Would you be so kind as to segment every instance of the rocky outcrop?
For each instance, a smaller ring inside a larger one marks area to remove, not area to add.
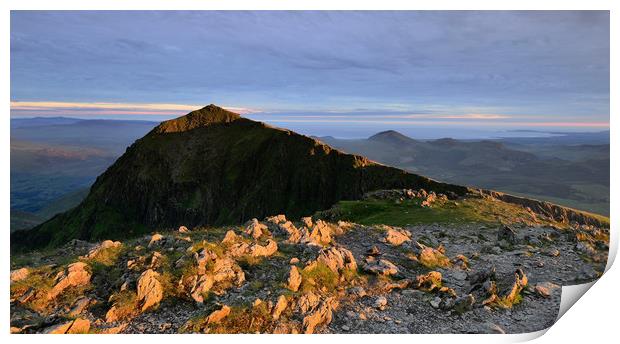
[[[123,245],[122,244],[122,243],[118,241],[106,240],[93,247],[86,256],[83,257],[86,259],[90,259],[95,258],[103,251],[108,250],[106,249],[118,248]]]
[[[317,327],[327,325],[332,322],[332,311],[338,306],[338,302],[335,298],[331,297],[322,301],[316,309],[310,314],[303,318],[304,334],[310,334],[314,333]]]
[[[497,277],[495,269],[491,268],[492,269],[480,271],[473,273],[468,276],[471,286],[471,293],[478,296],[475,298],[481,300],[481,305],[492,305],[503,308],[510,308],[516,303],[520,302],[520,293],[528,285],[528,279],[525,273],[522,269],[518,269],[511,275]]]
[[[401,229],[390,227],[388,227],[386,231],[385,240],[388,244],[395,246],[399,246],[406,242],[411,241],[411,232]]]
[[[155,245],[160,243],[164,238],[164,236],[158,233],[157,233],[153,235],[152,235],[148,245],[149,248]]]
[[[50,300],[55,298],[59,295],[66,289],[70,287],[74,287],[83,286],[89,284],[91,278],[91,274],[88,270],[88,264],[81,262],[76,262],[68,265],[67,269],[59,273],[56,279],[56,284],[52,288],[47,295],[47,299]]]
[[[218,310],[214,311],[208,316],[207,320],[207,324],[215,324],[219,323],[226,317],[230,314],[231,310],[230,306],[224,305]]]
[[[269,236],[270,236],[270,234],[267,226],[261,223],[255,218],[253,218],[246,226],[244,233],[254,238],[255,239],[257,239],[264,235]]]
[[[195,301],[202,304],[206,295],[216,287],[220,285],[233,285],[238,286],[242,285],[245,280],[245,274],[233,258],[227,256],[220,257],[209,249],[203,248],[200,252],[195,254],[196,274],[189,276],[183,276],[179,282],[179,287],[183,290]],[[222,292],[222,289],[216,292]]]
[[[368,257],[363,267],[363,270],[378,275],[389,276],[394,275],[398,273],[398,269],[393,263],[386,259],[381,259],[377,260],[373,257]]]
[[[302,232],[301,242],[313,245],[321,246],[328,245],[332,240],[332,227],[322,220],[318,220],[312,224],[312,227],[308,228],[303,228]]]
[[[50,327],[43,332],[49,334],[85,334],[89,332],[91,324],[89,320],[79,318],[74,320],[70,321]]]
[[[584,225],[590,225],[605,228],[609,228],[609,223],[600,219],[599,217],[593,216],[584,212],[543,201],[525,198],[490,190],[478,189],[475,191],[482,196],[491,197],[508,203],[520,205],[525,208],[531,209],[534,213],[545,216],[559,222],[569,223],[573,222]]]
[[[137,284],[137,298],[140,303],[141,301],[141,311],[143,312],[147,310],[158,306],[163,297],[163,288],[159,280],[160,274],[150,269],[148,269],[140,275]]]
[[[498,232],[498,236],[497,238],[500,243],[503,241],[507,243],[508,244],[513,245],[517,244],[517,235],[514,229],[506,225],[504,225],[499,228]]]
[[[277,301],[272,312],[273,321],[274,320],[278,320],[283,311],[287,308],[288,302],[287,298],[283,295],[280,295],[280,296]]]
[[[418,243],[419,251],[419,255],[410,255],[410,259],[417,261],[421,264],[428,268],[447,267],[451,265],[450,259],[445,255],[445,250],[441,245],[436,249],[432,247],[428,247],[422,244]]]
[[[334,272],[338,273],[342,270],[346,269],[351,270],[357,270],[357,264],[352,252],[340,246],[333,246],[333,247],[322,249],[317,257],[316,262],[324,264],[328,267]]]
[[[300,285],[301,285],[302,281],[302,277],[297,267],[293,265],[290,269],[287,282],[287,288],[294,292],[298,291]]]
[[[11,283],[18,282],[27,278],[29,274],[29,269],[24,267],[19,269],[13,270],[10,273],[10,281]]]
[[[234,257],[240,257],[246,255],[253,257],[267,257],[272,255],[276,253],[278,249],[277,241],[268,238],[264,245],[257,243],[250,244],[245,242],[239,242],[234,244],[229,247],[229,254]]]

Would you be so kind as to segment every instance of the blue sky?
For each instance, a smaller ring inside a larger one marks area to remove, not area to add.
[[[607,129],[609,120],[609,15],[606,11],[508,12],[485,11],[343,12],[171,12],[78,12],[13,12],[11,16],[11,117],[64,115],[82,117],[163,119],[183,114],[194,108],[214,103],[274,124],[294,126],[366,126],[371,128],[419,126],[433,127],[515,129],[528,128]]]

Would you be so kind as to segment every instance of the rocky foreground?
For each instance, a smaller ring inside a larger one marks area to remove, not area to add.
[[[559,224],[532,215],[532,220],[503,224],[483,224],[478,223],[414,225],[402,227],[379,225],[369,226],[335,220],[328,222],[311,216],[292,223],[283,214],[259,220],[254,219],[243,226],[189,229],[182,226],[175,232],[158,233],[123,242],[105,241],[95,244],[75,239],[59,249],[12,257],[11,286],[11,333],[386,333],[515,333],[536,331],[553,325],[559,309],[561,286],[591,281],[601,275],[607,259],[609,230],[591,226]],[[426,194],[421,206],[432,207],[434,200],[447,197]],[[395,197],[407,196],[418,197],[419,193],[399,190]]]

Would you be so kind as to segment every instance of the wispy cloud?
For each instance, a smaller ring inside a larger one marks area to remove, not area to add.
[[[16,101],[67,100],[84,103],[61,106],[57,104],[32,104],[31,108],[15,106],[13,113],[79,114],[104,117],[129,112],[137,116],[156,115],[157,119],[186,112],[206,100],[231,106],[257,108],[269,113],[289,108],[300,112],[343,112],[358,109],[377,109],[380,115],[416,115],[418,120],[488,122],[527,121],[518,114],[549,114],[536,121],[578,123],[609,122],[609,11],[162,11],[13,11],[11,15],[11,98]],[[114,102],[139,103],[132,107]]]
[[[16,114],[27,115],[86,115],[90,114],[103,115],[116,115],[120,114],[137,115],[160,115],[183,114],[203,107],[204,105],[158,103],[115,103],[93,102],[67,102],[45,101],[13,101],[11,104],[11,112]],[[259,110],[240,107],[233,107],[223,106],[231,111],[243,114],[254,112]]]

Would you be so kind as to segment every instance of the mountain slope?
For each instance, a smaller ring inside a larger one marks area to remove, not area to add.
[[[375,163],[363,157],[343,153],[308,137],[253,121],[213,105],[208,106],[179,118],[164,122],[136,142],[104,173],[98,177],[86,199],[75,209],[55,217],[23,235],[12,235],[13,247],[39,247],[47,245],[55,246],[74,238],[90,240],[123,238],[170,227],[238,223],[254,218],[283,212],[293,218],[309,215],[318,210],[327,209],[339,200],[358,199],[366,192],[378,189],[403,188],[423,188],[440,192],[453,192],[461,196],[469,190],[464,187],[437,182],[427,178]]]

